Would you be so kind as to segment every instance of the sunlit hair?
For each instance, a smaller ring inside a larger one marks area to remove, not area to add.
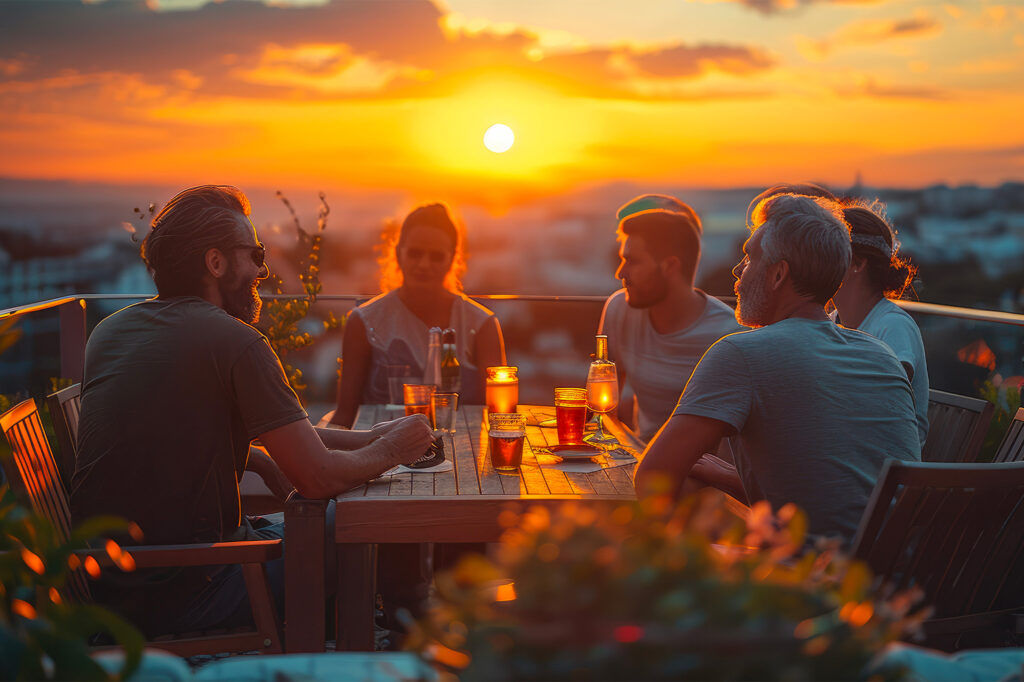
[[[654,259],[659,262],[670,256],[676,256],[680,261],[684,275],[692,279],[695,274],[701,253],[699,220],[691,209],[683,204],[688,209],[687,213],[662,209],[652,209],[630,214],[621,220],[616,235],[621,242],[627,236],[637,236],[644,240],[647,250]]]
[[[418,226],[429,226],[442,230],[451,240],[454,256],[451,266],[444,280],[444,288],[452,292],[463,292],[461,279],[466,270],[465,227],[461,221],[446,204],[438,202],[419,206],[409,213],[401,224],[394,220],[386,220],[381,235],[381,241],[377,248],[380,268],[380,290],[385,293],[400,287],[403,282],[403,276],[397,260],[397,252],[411,229]]]
[[[203,295],[202,279],[206,271],[205,254],[211,248],[225,249],[239,242],[238,227],[250,213],[250,202],[238,188],[224,185],[202,185],[185,190],[173,197],[154,218],[149,232],[141,245],[141,255],[154,280],[159,294],[164,297]]]
[[[854,257],[863,257],[866,261],[868,277],[875,290],[890,298],[901,298],[917,272],[917,268],[899,254],[899,243],[895,238],[895,234],[891,224],[886,216],[884,204],[878,201],[850,200],[843,202],[843,213],[851,231],[852,253]]]
[[[838,201],[837,197],[825,187],[811,182],[803,182],[801,183],[780,183],[766,189],[759,194],[749,203],[745,218],[745,223],[749,228],[752,224],[752,215],[756,206],[765,199],[782,194],[790,194],[799,196],[818,197],[834,201]]]
[[[765,264],[770,265],[784,260],[788,263],[795,291],[823,305],[835,294],[843,280],[851,260],[850,234],[840,204],[826,198],[787,194],[782,194],[763,199],[753,208],[751,231],[761,233],[761,245]]]

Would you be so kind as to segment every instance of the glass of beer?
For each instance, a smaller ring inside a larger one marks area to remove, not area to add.
[[[523,446],[525,431],[526,416],[518,413],[489,413],[488,417],[489,433],[488,443],[492,465],[497,472],[516,472],[522,462]]]
[[[559,445],[574,445],[583,443],[584,427],[587,408],[587,392],[585,388],[558,387],[554,389],[557,430]]]
[[[436,390],[436,386],[431,384],[403,384],[404,405],[406,416],[414,414],[423,414],[427,416],[430,421],[433,429],[435,422],[432,398]]]
[[[435,428],[443,431],[449,434],[454,434],[455,430],[455,418],[458,405],[459,393],[446,392],[442,393],[438,392],[433,394],[432,398],[435,422]]]
[[[518,401],[518,368],[509,366],[486,367],[485,399],[488,413],[512,413],[516,412]]]

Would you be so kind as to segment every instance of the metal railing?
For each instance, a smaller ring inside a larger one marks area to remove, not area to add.
[[[12,318],[20,318],[56,308],[59,316],[59,342],[60,376],[75,381],[81,380],[84,367],[84,351],[88,334],[87,315],[89,303],[96,301],[124,301],[126,305],[130,302],[150,298],[151,294],[79,294],[35,302],[0,310],[0,322]],[[896,301],[902,308],[915,315],[935,316],[972,322],[1024,327],[1024,314],[966,308],[910,301]],[[583,304],[597,308],[606,300],[606,296],[485,294],[470,296],[475,300],[483,302],[501,302]],[[355,304],[372,298],[375,294],[323,294],[318,297],[318,302]],[[263,299],[293,299],[299,295],[264,295]],[[723,302],[734,303],[736,298],[722,295]]]

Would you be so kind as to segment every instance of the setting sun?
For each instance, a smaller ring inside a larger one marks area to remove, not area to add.
[[[503,153],[510,149],[514,143],[515,137],[513,130],[506,124],[495,124],[488,128],[484,135],[483,141],[487,149],[495,153]]]

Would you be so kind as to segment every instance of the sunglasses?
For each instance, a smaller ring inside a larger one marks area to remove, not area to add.
[[[264,266],[266,255],[266,250],[265,246],[261,244],[257,244],[256,246],[240,245],[233,248],[238,249],[245,249],[249,250],[249,254],[253,262],[258,268],[262,268]]]

